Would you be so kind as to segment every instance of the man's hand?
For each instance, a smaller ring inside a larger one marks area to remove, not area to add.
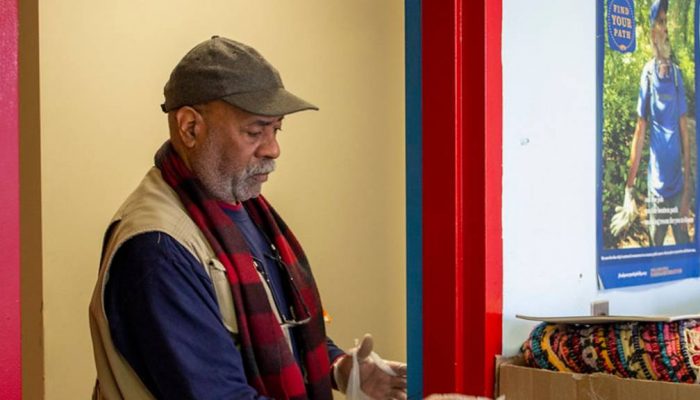
[[[370,398],[380,400],[390,399],[403,400],[407,399],[406,389],[407,385],[407,369],[406,364],[393,361],[383,361],[372,351],[373,345],[372,335],[366,334],[357,348],[350,351],[356,351],[360,374],[360,385],[362,392]],[[353,364],[353,355],[346,355],[335,366],[335,372],[336,382],[340,391],[346,393]],[[382,363],[387,365],[380,365]]]
[[[612,218],[610,225],[611,232],[614,236],[618,236],[622,232],[626,230],[638,216],[638,212],[635,200],[633,194],[633,188],[629,187],[625,187],[625,191],[624,202],[622,207],[619,206],[615,208],[616,213]]]

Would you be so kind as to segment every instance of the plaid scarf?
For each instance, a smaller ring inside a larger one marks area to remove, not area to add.
[[[203,233],[219,260],[225,266],[233,297],[240,338],[240,348],[248,383],[257,390],[259,394],[277,399],[332,399],[330,375],[330,365],[326,343],[326,337],[319,294],[306,257],[297,240],[277,213],[262,196],[243,202],[252,220],[275,245],[290,278],[290,303],[296,320],[311,319],[308,323],[294,328],[297,347],[300,352],[304,373],[295,360],[275,314],[272,309],[264,286],[253,263],[253,258],[240,231],[219,206],[217,200],[208,195],[200,183],[167,141],[155,155],[155,164],[160,170],[164,179],[176,192],[189,215]]]

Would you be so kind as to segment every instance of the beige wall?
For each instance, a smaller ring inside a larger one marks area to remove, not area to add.
[[[365,332],[374,332],[379,353],[389,358],[405,359],[405,321],[403,0],[392,0],[214,1],[136,1],[48,0],[39,3],[41,102],[41,167],[46,399],[87,398],[95,379],[87,317],[87,306],[97,270],[102,231],[116,208],[152,163],[152,154],[166,138],[166,120],[159,110],[163,85],[172,67],[189,48],[216,33],[252,44],[279,69],[288,88],[320,106],[321,112],[307,112],[287,117],[281,139],[283,156],[264,192],[296,232],[310,257],[327,309],[334,319],[328,332],[344,348]]]

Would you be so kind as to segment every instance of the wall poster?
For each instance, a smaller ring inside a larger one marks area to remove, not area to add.
[[[698,145],[696,123],[698,119],[696,78],[698,54],[698,8],[695,0],[598,0],[597,43],[597,144],[597,260],[599,289],[603,289],[650,284],[700,276],[698,241],[696,233],[698,206],[698,172],[697,163]]]

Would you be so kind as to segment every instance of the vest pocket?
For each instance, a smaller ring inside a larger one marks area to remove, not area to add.
[[[211,258],[207,264],[209,274],[213,284],[220,312],[222,318],[222,322],[228,331],[237,339],[238,333],[236,315],[229,283],[226,274],[225,266],[216,258]]]

